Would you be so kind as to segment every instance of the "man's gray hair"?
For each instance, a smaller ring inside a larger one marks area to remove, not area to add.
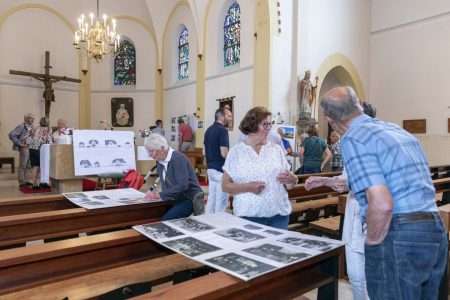
[[[33,118],[34,120],[34,115],[31,113],[27,113],[24,115],[24,119],[31,118]]]
[[[169,147],[168,143],[165,137],[161,136],[163,135],[152,133],[154,134],[150,134],[145,140],[145,146],[147,149],[154,150],[159,150],[162,148],[166,151]]]
[[[346,95],[340,97],[340,101],[336,101],[336,98],[330,97],[325,96],[321,101],[320,105],[324,111],[325,115],[335,121],[341,121],[347,119],[356,112],[362,112],[362,108],[360,104],[359,105],[359,100],[353,88],[349,86],[346,86]]]

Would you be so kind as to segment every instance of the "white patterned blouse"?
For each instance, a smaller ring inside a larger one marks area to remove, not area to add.
[[[265,182],[265,189],[259,194],[249,193],[242,193],[234,196],[233,205],[233,211],[235,215],[242,217],[271,217],[277,215],[281,215],[285,216],[290,214],[292,209],[286,189],[276,178],[280,172],[291,169],[280,145],[269,143],[262,146],[258,155],[253,148],[244,142],[240,142],[231,148],[227,156],[223,169],[231,178],[234,183],[246,183],[254,181],[261,181]]]

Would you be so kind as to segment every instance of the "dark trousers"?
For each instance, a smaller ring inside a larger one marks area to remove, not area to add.
[[[440,282],[447,264],[448,254],[448,246],[447,235],[438,213],[414,213],[394,215],[389,231],[384,241],[378,245],[365,247],[365,264],[368,294],[371,300],[393,300],[438,299]]]
[[[184,218],[190,216],[193,212],[193,204],[191,200],[185,200],[177,203],[166,212],[162,217],[162,221],[173,219]]]

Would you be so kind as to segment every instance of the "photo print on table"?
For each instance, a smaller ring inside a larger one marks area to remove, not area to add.
[[[239,255],[235,253],[227,253],[227,254],[211,258],[206,260],[208,262],[216,265],[233,272],[241,275],[247,278],[251,278],[258,275],[275,269],[275,267],[250,258]]]
[[[279,236],[277,235],[281,235],[284,233],[282,232],[281,232],[273,230],[267,229],[268,230],[264,230],[264,232],[272,235]]]
[[[184,230],[194,233],[202,232],[205,231],[215,229],[215,227],[214,227],[202,222],[200,222],[192,218],[186,218],[182,219],[178,219],[166,221]]]
[[[188,256],[193,257],[207,253],[212,252],[219,250],[223,250],[220,248],[212,245],[191,237],[188,237],[161,243],[165,245],[170,248],[180,252]]]
[[[159,239],[170,238],[184,235],[183,233],[165,224],[161,223],[156,223],[154,224],[150,224],[142,225],[142,228],[146,234],[150,236],[155,239]]]
[[[323,241],[316,240],[303,238],[295,237],[288,237],[278,240],[280,242],[296,246],[299,246],[304,248],[316,250],[321,251],[326,251],[332,249],[334,245],[330,243]]]
[[[258,230],[262,229],[261,227],[251,224],[246,224],[242,226],[245,228],[251,230]]]
[[[79,193],[75,192],[76,193],[68,193],[62,194],[66,197],[71,199],[74,198],[87,198],[87,195],[83,193]]]
[[[302,259],[310,256],[310,254],[291,250],[278,245],[268,244],[263,244],[256,247],[245,249],[242,251],[261,257],[281,263],[288,264]]]
[[[97,196],[92,196],[92,198],[99,200],[109,200],[110,198],[105,195],[95,195]]]
[[[265,237],[260,235],[249,232],[241,229],[235,228],[231,228],[227,229],[214,232],[216,234],[225,238],[231,239],[236,241],[239,242],[246,243],[261,239],[264,239]]]

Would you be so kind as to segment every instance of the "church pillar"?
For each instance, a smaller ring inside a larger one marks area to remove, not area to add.
[[[91,80],[90,61],[88,60],[83,63],[82,54],[80,54],[80,70],[79,74],[81,81],[80,85],[79,98],[79,122],[78,127],[81,129],[91,129]]]
[[[271,99],[270,69],[271,41],[270,19],[269,6],[269,0],[258,0],[256,6],[255,50],[254,85],[254,93],[253,106],[263,106],[270,109]]]
[[[205,115],[205,68],[204,57],[200,53],[197,59],[196,80],[197,84],[196,85],[196,113],[198,117],[198,121],[204,122],[202,128],[196,129],[195,140],[196,147],[202,148],[204,139],[204,129],[205,123],[204,125]]]
[[[163,107],[163,79],[162,68],[158,68],[156,72],[155,81],[155,105],[154,109],[155,109],[154,115],[156,120],[161,119],[162,121],[164,117],[163,112],[164,114]]]

